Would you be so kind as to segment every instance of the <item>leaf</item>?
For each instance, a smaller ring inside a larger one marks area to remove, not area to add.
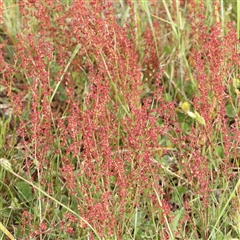
[[[168,166],[169,166],[173,165],[176,161],[176,159],[175,158],[168,155],[164,155],[161,159],[160,162],[162,162],[160,163],[167,167]]]
[[[167,92],[164,96],[165,101],[167,102],[171,102],[172,100],[172,96],[168,93]]]
[[[188,99],[190,99],[192,95],[196,92],[196,89],[194,85],[191,81],[188,81],[185,87],[185,91]]]
[[[215,149],[215,154],[222,159],[224,158],[224,151],[222,146],[217,146]]]
[[[228,104],[226,107],[226,113],[228,117],[233,118],[237,115],[236,114],[234,110],[234,109],[231,104]]]
[[[184,208],[180,208],[182,209],[175,211],[174,216],[175,214],[175,216],[171,223],[171,228],[172,232],[176,232],[177,230],[178,223],[180,219],[184,216]]]
[[[168,45],[163,47],[163,52],[167,54],[171,54],[172,52],[172,47]]]
[[[20,194],[19,193],[19,198],[22,200],[26,200],[28,201],[32,199],[33,197],[32,190],[29,184],[23,181],[19,182],[17,182],[16,185],[17,188]]]
[[[21,207],[17,198],[14,198],[11,202],[10,207],[8,208],[15,209],[20,209]]]
[[[186,116],[186,114],[182,112],[177,112],[178,121],[181,123],[185,122]]]
[[[1,85],[0,86],[0,92],[2,92],[7,88],[5,86]]]
[[[190,125],[184,122],[182,123],[181,124],[181,129],[182,129],[184,134],[188,134],[190,130]]]
[[[172,200],[173,202],[178,204],[181,205],[182,203],[182,197],[187,191],[187,189],[181,186],[178,186],[173,192],[172,196]]]
[[[131,226],[134,227],[138,227],[144,223],[144,218],[145,216],[143,211],[135,211],[134,217],[131,222]]]

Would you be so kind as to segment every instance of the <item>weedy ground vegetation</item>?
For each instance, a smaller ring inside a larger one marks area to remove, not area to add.
[[[239,190],[240,132],[239,124],[240,102],[239,58],[240,9],[239,2],[197,0],[99,1],[6,0],[1,2],[0,50],[0,114],[0,237],[12,239],[124,239],[162,239],[240,239],[240,194]]]

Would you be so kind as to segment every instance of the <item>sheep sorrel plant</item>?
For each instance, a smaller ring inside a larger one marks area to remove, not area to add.
[[[224,1],[219,6],[217,2],[201,1],[81,1],[51,1],[10,0],[2,2],[3,18],[1,29],[1,52],[0,155],[0,211],[0,236],[12,239],[209,239],[236,239],[240,236],[238,175],[239,161],[239,58],[238,41],[235,20],[234,6]]]

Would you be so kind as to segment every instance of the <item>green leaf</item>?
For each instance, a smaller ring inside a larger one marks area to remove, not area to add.
[[[0,86],[0,92],[2,92],[7,88],[5,86],[1,85]]]
[[[176,161],[176,159],[175,158],[168,155],[164,155],[161,159],[160,162],[162,162],[160,163],[167,167],[168,166],[169,166],[173,165]]]
[[[145,217],[144,213],[145,212],[141,211],[136,210],[134,216],[131,221],[131,225],[134,229],[136,235],[139,230],[139,227],[144,223]]]
[[[217,146],[215,149],[215,154],[222,159],[224,158],[224,150],[222,146]]]
[[[234,110],[234,109],[231,104],[228,104],[226,107],[226,113],[228,117],[233,118],[234,118],[236,114]]]
[[[185,87],[185,91],[188,99],[190,99],[192,95],[196,92],[196,89],[194,85],[191,81],[188,81]]]
[[[171,102],[172,100],[172,96],[168,93],[167,92],[164,96],[165,101],[167,102]]]
[[[14,198],[11,203],[10,206],[11,209],[15,209],[15,210],[19,208],[21,208],[21,207],[17,198]]]
[[[181,129],[182,129],[184,134],[188,134],[190,131],[190,124],[184,122],[182,123],[181,124]]]
[[[181,205],[182,203],[182,199],[183,195],[187,192],[187,189],[181,186],[177,186],[173,192],[172,196],[172,200],[173,202],[178,204]]]
[[[16,188],[17,188],[20,194],[19,193],[19,198],[22,200],[26,201],[26,200],[30,201],[28,200],[32,200],[33,196],[32,190],[29,184],[23,181],[19,182],[16,183]]]
[[[179,209],[181,210],[176,210],[174,214],[175,216],[171,223],[171,228],[172,232],[176,232],[177,230],[178,223],[180,219],[184,216],[184,208]]]
[[[183,123],[185,121],[186,117],[185,113],[181,112],[177,112],[178,121],[181,123]]]
[[[163,52],[167,54],[171,54],[172,52],[172,47],[168,45],[163,47]]]

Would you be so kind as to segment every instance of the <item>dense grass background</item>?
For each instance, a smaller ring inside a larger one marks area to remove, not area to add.
[[[240,151],[240,137],[239,123],[240,103],[239,57],[240,11],[240,1],[169,0],[153,1],[61,1],[8,0],[0,2],[2,15],[0,30],[1,49],[0,102],[0,239],[125,239],[240,239],[239,155]]]

